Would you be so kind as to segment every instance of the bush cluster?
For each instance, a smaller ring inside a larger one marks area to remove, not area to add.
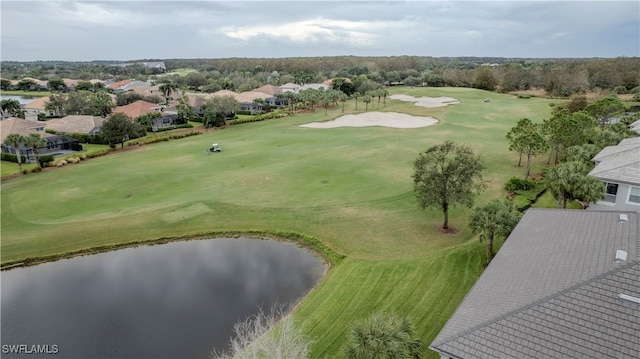
[[[1,160],[3,161],[7,161],[17,163],[17,156],[14,154],[8,153],[4,153],[4,151],[1,155]],[[26,157],[21,155],[21,163],[26,163]]]
[[[509,193],[514,193],[518,191],[524,191],[532,189],[536,186],[536,182],[532,180],[526,180],[514,177],[513,177],[506,183],[505,188]]]
[[[257,115],[251,118],[239,119],[230,120],[228,125],[235,125],[244,123],[257,122],[263,121],[265,120],[281,118],[289,116],[290,115],[286,112],[277,112],[273,111],[275,112],[271,112],[260,115]]]
[[[149,144],[168,141],[171,140],[184,138],[192,136],[202,134],[196,131],[191,132],[182,134],[176,134],[164,136],[156,136],[148,137],[150,136],[143,137],[133,140],[127,142],[127,146],[141,145],[145,144]]]
[[[39,156],[38,161],[41,167],[46,167],[49,163],[54,161],[54,156],[52,155],[41,155],[43,156]]]
[[[159,128],[154,131],[153,130],[151,126],[145,126],[146,131],[149,132],[163,132],[181,128],[193,128],[193,125],[192,125],[188,123],[184,124],[176,125],[165,127]]]

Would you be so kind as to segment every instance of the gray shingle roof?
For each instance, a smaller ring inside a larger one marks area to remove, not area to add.
[[[640,147],[636,147],[628,150],[602,157],[601,162],[597,164],[595,168],[588,175],[615,182],[620,182],[634,184],[640,184]]]
[[[619,155],[623,155],[626,153],[635,153],[638,157],[640,153],[640,142],[636,143],[632,143],[622,144],[622,142],[615,146],[608,146],[601,150],[597,155],[592,158],[592,162],[593,161],[597,163],[605,160],[613,156]]]
[[[432,349],[456,358],[635,358],[640,357],[640,305],[625,301],[618,297],[619,292],[640,298],[640,225],[638,213],[627,213],[629,221],[621,223],[618,212],[578,211],[529,209],[494,259],[431,345]],[[614,262],[615,252],[620,249],[629,253],[628,261],[619,263]]]

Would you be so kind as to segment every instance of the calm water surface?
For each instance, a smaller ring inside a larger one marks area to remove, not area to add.
[[[24,96],[8,95],[0,95],[0,100],[11,99],[16,100],[22,105],[28,104],[29,103],[39,98],[37,97]]]
[[[308,251],[292,244],[266,240],[240,239],[198,240],[132,248],[1,272],[1,326],[2,358],[208,358],[213,347],[219,350],[226,348],[235,322],[257,312],[259,305],[268,310],[272,304],[291,305],[311,290],[325,273],[325,265]],[[23,344],[33,353],[33,345],[41,345],[40,349],[58,354],[8,354],[9,346]]]

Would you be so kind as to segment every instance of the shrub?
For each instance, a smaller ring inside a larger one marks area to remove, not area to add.
[[[529,99],[532,97],[528,94],[519,94],[518,93],[517,98],[524,99]]]
[[[505,188],[509,193],[514,193],[518,191],[524,191],[529,190],[534,188],[536,184],[535,181],[531,180],[526,180],[514,177],[513,177],[509,179],[510,180],[506,183]]]
[[[13,154],[9,153],[2,153],[1,156],[1,160],[3,161],[7,161],[17,163],[17,156]],[[26,158],[25,156],[21,156],[21,163],[26,163]]]
[[[38,161],[42,167],[46,167],[47,164],[54,161],[54,156],[52,155],[41,155],[43,156],[39,156]]]

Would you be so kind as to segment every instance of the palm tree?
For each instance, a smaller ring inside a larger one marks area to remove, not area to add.
[[[368,109],[368,102],[369,104],[372,100],[372,98],[370,94],[366,94],[363,96],[363,100],[362,100],[365,104],[366,105],[365,110],[366,112]]]
[[[521,217],[521,213],[517,211],[513,203],[502,200],[493,200],[483,207],[476,207],[470,217],[469,221],[469,225],[473,233],[480,233],[480,240],[487,240],[487,260],[485,265],[488,265],[494,255],[493,250],[494,238],[502,236],[505,240],[515,227]]]
[[[0,107],[2,111],[3,117],[5,113],[6,114],[11,116],[20,117],[21,112],[22,114],[22,109],[20,105],[19,101],[18,101],[14,99],[6,99],[0,101]]]
[[[165,98],[165,103],[168,104],[169,102],[169,97],[171,93],[179,89],[179,85],[170,81],[159,86],[159,90],[164,94]]]
[[[357,101],[359,96],[360,98],[361,94],[358,92],[354,92],[352,95],[352,96],[355,100],[355,110],[357,110]]]
[[[38,148],[44,147],[47,143],[45,139],[38,134],[36,133],[32,133],[28,135],[30,136],[24,137],[24,141],[25,145],[32,148],[35,158],[39,168],[43,168],[39,160],[39,155]]]
[[[383,97],[383,105],[387,106],[386,105],[386,97],[390,95],[389,94],[388,90],[384,89],[380,89],[382,97]]]
[[[341,92],[339,96],[339,101],[343,102],[342,103],[342,111],[344,114],[345,104],[348,99],[348,95],[345,95],[347,94]]]
[[[357,324],[352,328],[350,339],[345,348],[345,356],[349,359],[403,358],[422,358],[422,345],[412,325],[407,318],[390,315],[375,314],[366,320]]]
[[[25,142],[25,140],[24,136],[17,134],[13,133],[15,134],[10,134],[5,138],[4,145],[13,147],[15,151],[17,159],[17,162],[19,166],[19,171],[21,175],[22,173],[22,164],[19,146],[20,146],[20,144]]]

